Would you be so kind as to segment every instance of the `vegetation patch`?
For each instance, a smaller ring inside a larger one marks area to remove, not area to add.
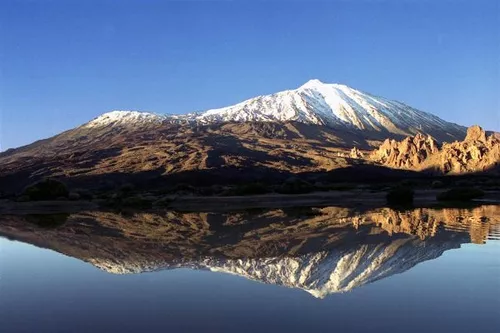
[[[399,185],[402,188],[406,188],[415,187],[417,185],[417,181],[415,180],[405,179],[400,182]]]
[[[320,209],[309,207],[291,207],[287,208],[283,208],[282,210],[286,216],[291,217],[313,217],[323,215],[323,214]]]
[[[316,189],[313,185],[308,182],[302,180],[297,178],[291,178],[275,190],[279,193],[284,194],[300,194],[309,193],[315,191]]]
[[[52,179],[46,179],[27,187],[23,192],[23,195],[34,201],[47,200],[54,200],[63,198],[67,198],[69,194],[67,187],[62,182]]]
[[[431,187],[431,188],[436,189],[440,189],[445,187],[445,185],[442,181],[438,180],[436,180],[432,182]]]
[[[81,200],[92,200],[94,197],[93,193],[89,190],[83,189],[78,189],[73,192],[77,193],[79,195]]]
[[[122,201],[122,206],[126,208],[126,207],[137,208],[151,208],[153,203],[154,202],[146,198],[138,196],[131,196],[133,197],[124,198]]]
[[[34,224],[42,228],[47,228],[49,229],[58,227],[62,225],[66,222],[70,214],[62,213],[60,214],[35,214],[27,215],[25,218],[27,222]]]
[[[203,196],[207,196],[220,195],[224,192],[225,188],[219,185],[213,185],[211,186],[207,186],[198,188],[197,190],[197,194]]]
[[[270,188],[269,188],[263,184],[258,182],[254,183],[252,183],[241,185],[240,185],[232,189],[229,194],[232,195],[242,196],[247,195],[253,195],[264,194],[272,192]]]
[[[172,203],[174,199],[166,197],[163,197],[152,203],[153,207],[167,207]]]
[[[118,192],[104,198],[96,201],[100,206],[121,209],[125,209],[129,208],[134,209],[147,209],[152,208],[154,201],[158,201],[156,197],[145,197],[138,195],[124,196],[122,192]]]

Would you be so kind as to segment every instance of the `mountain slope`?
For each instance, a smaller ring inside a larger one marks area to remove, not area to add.
[[[116,178],[116,182],[137,182],[145,184],[147,179],[156,179],[155,184],[172,184],[167,178],[190,172],[220,172],[219,178],[209,177],[220,184],[225,183],[229,176],[250,181],[261,178],[259,172],[286,173],[313,172],[320,170],[330,170],[350,165],[348,159],[338,154],[348,149],[354,141],[367,149],[369,143],[358,136],[356,132],[344,131],[334,132],[326,127],[301,123],[276,123],[272,122],[226,123],[207,125],[198,125],[148,121],[139,126],[115,125],[83,126],[51,138],[0,154],[0,191],[20,191],[25,186],[45,177],[61,177],[69,182],[81,180],[81,187],[98,187]]]

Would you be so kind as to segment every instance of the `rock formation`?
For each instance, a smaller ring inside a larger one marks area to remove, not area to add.
[[[439,150],[437,142],[430,136],[425,136],[419,133],[417,135],[405,138],[404,140],[399,142],[394,140],[386,139],[380,147],[371,154],[370,158],[387,166],[398,168],[413,169],[417,167],[430,156],[438,152]]]
[[[475,125],[468,128],[467,133],[465,140],[465,141],[470,142],[474,142],[478,141],[483,143],[487,141],[486,135],[485,131],[479,126]]]
[[[364,157],[364,155],[357,147],[353,147],[350,152],[349,155],[350,158],[359,159]]]
[[[430,136],[426,137],[420,134],[413,137],[407,137],[403,141],[387,140],[376,150],[368,158],[389,167],[421,171],[424,170],[434,170],[446,174],[460,174],[474,172],[495,171],[500,165],[500,140],[496,132],[488,136],[485,131],[479,126],[473,126],[468,129],[466,138],[462,141],[456,141],[452,143],[445,143],[439,148],[437,142]]]
[[[430,167],[433,167],[445,173],[459,174],[461,173],[486,171],[500,165],[500,140],[493,134],[487,137],[485,132],[480,126],[473,126],[468,129],[466,138],[461,143],[457,141],[449,144],[444,144],[441,150],[440,156],[434,161],[430,161]]]

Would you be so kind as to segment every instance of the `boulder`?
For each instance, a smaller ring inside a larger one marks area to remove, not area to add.
[[[475,125],[468,128],[467,133],[465,140],[467,142],[476,142],[474,141],[486,142],[486,132],[480,127],[481,126]]]

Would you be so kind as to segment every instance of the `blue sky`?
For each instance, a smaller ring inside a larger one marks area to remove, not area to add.
[[[395,99],[463,125],[479,124],[489,129],[500,131],[500,6],[497,0],[347,1],[137,1],[49,0],[41,1],[1,0],[0,5],[0,102],[1,111],[0,150],[20,146],[76,126],[110,110],[142,110],[163,113],[182,113],[230,105],[251,97],[297,87],[313,77],[331,83],[342,83],[373,94]]]

